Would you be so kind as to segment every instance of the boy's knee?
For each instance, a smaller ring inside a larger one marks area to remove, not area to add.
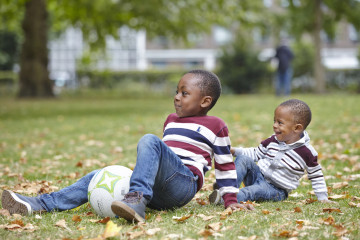
[[[155,135],[151,134],[147,134],[143,136],[139,141],[138,146],[143,145],[147,145],[156,143],[160,141],[162,141]]]

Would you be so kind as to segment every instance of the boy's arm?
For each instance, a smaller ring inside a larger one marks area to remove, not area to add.
[[[237,176],[234,162],[230,151],[231,147],[230,139],[228,135],[228,130],[225,126],[218,134],[214,144],[214,155],[215,175],[217,184],[219,187],[219,192],[222,197],[224,201],[225,208],[226,208],[233,204],[237,204],[237,200],[236,195],[239,190],[237,184]]]

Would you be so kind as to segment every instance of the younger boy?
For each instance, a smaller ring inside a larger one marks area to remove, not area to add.
[[[227,127],[223,121],[217,117],[207,116],[207,112],[216,104],[221,92],[221,86],[218,77],[213,73],[202,70],[193,70],[184,75],[179,81],[174,99],[174,105],[176,113],[170,114],[164,124],[163,141],[154,135],[148,134],[140,139],[137,149],[137,161],[130,180],[130,188],[123,200],[113,202],[112,209],[116,215],[130,221],[145,221],[145,207],[156,209],[171,209],[183,206],[188,203],[201,188],[204,180],[204,175],[211,167],[213,157],[215,161],[215,173],[220,187],[219,192],[223,198],[225,207],[238,208],[251,208],[251,206],[239,204],[235,198],[238,191],[235,166],[230,151],[230,141]],[[87,188],[91,179],[97,171],[93,171],[72,185],[57,192],[41,195],[37,197],[27,197],[4,190],[2,197],[2,206],[11,213],[30,214],[35,211],[60,211],[74,208],[87,202]]]
[[[244,183],[245,187],[240,189],[237,195],[238,202],[271,200],[272,201],[280,201],[286,199],[291,191],[296,189],[299,184],[299,179],[303,176],[305,171],[308,173],[308,178],[311,180],[314,191],[318,199],[323,202],[330,202],[327,197],[327,188],[321,168],[317,161],[317,153],[310,144],[310,139],[308,134],[305,130],[309,124],[312,116],[310,108],[305,102],[295,99],[291,99],[282,103],[275,109],[273,129],[275,134],[263,141],[258,147],[244,148],[240,147],[231,149],[232,154],[236,157],[235,163],[236,167],[238,184]],[[209,196],[210,202],[216,204],[221,201],[219,192],[216,188]]]

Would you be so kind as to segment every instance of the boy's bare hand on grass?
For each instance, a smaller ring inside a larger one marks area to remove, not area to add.
[[[253,205],[249,204],[244,204],[236,203],[232,203],[234,204],[230,204],[229,207],[233,210],[240,209],[253,210],[255,209]]]

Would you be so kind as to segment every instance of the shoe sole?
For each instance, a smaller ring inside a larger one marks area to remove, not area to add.
[[[145,219],[142,217],[134,210],[130,207],[123,203],[119,201],[117,201],[112,203],[111,208],[114,214],[119,217],[126,219],[127,221],[144,222],[145,222]]]
[[[220,204],[220,195],[219,191],[216,190],[212,192],[209,196],[209,201],[211,204],[215,204],[216,205]]]
[[[11,191],[5,190],[4,190],[2,194],[2,208],[8,210],[10,214],[18,214],[26,216],[26,215],[30,215],[32,211],[31,210],[31,205],[26,202],[25,202],[16,196],[16,194]]]

